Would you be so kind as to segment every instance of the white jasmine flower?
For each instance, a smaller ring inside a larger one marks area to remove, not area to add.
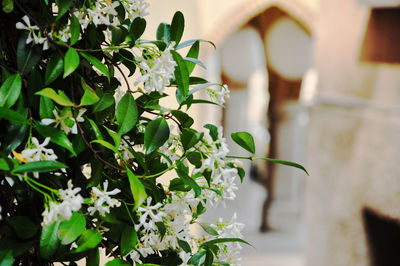
[[[139,219],[139,224],[135,225],[135,229],[138,231],[142,226],[144,227],[144,231],[157,230],[157,228],[155,224],[155,222],[162,222],[162,217],[163,217],[167,215],[163,212],[159,210],[162,205],[161,203],[157,203],[153,206],[151,206],[152,197],[148,197],[147,200],[147,206],[143,207],[139,207],[137,211],[139,213],[141,213]]]
[[[230,92],[227,85],[225,84],[226,85],[218,86],[213,86],[213,88],[207,88],[207,91],[212,101],[213,101],[221,105],[222,105],[225,103],[225,99],[228,97]]]
[[[78,10],[77,10],[73,12],[73,15],[78,19],[80,24],[83,28],[84,29],[86,29],[90,22],[90,21],[91,20],[86,17],[87,16],[87,12],[86,11],[82,12],[81,12]]]
[[[43,225],[48,225],[55,221],[59,220],[70,220],[73,211],[79,211],[84,200],[81,195],[77,194],[82,188],[73,188],[72,180],[69,180],[67,184],[68,188],[64,190],[63,189],[59,189],[60,196],[63,201],[60,203],[54,202],[50,202],[49,205],[42,214],[43,218]]]
[[[62,115],[58,114],[56,110],[53,110],[53,114],[55,118],[56,119],[52,119],[46,118],[41,121],[44,125],[49,125],[55,123],[54,127],[56,128],[59,126],[65,133],[66,134],[72,133],[73,134],[77,134],[78,132],[76,123],[70,110],[66,111],[64,115]],[[86,112],[86,108],[81,108],[76,118],[77,123],[78,122],[84,122],[84,118],[81,116]]]
[[[91,215],[92,215],[97,211],[99,211],[100,215],[105,216],[105,213],[109,213],[109,208],[112,207],[116,207],[120,206],[121,203],[116,199],[111,198],[110,196],[115,195],[121,192],[118,188],[115,189],[111,191],[107,191],[108,187],[108,180],[104,180],[103,187],[104,191],[99,190],[97,187],[93,187],[92,190],[92,197],[91,202],[94,203],[94,207],[89,207],[88,210],[90,214]]]
[[[150,4],[143,0],[121,0],[122,5],[124,6],[125,10],[127,13],[128,18],[132,21],[137,17],[139,17],[143,18],[149,14],[146,10],[149,6]]]
[[[110,25],[116,26],[120,24],[117,17],[117,13],[115,9],[119,4],[119,2],[114,2],[110,5],[104,1],[98,1],[100,2],[96,2],[96,5],[94,10],[90,9],[87,10],[89,16],[92,22],[97,26],[101,24]]]
[[[140,255],[136,250],[132,250],[128,255],[131,259],[134,262],[141,263],[140,256]]]
[[[119,102],[126,93],[126,92],[121,86],[117,86],[119,87],[115,90],[114,96],[113,94],[115,101],[115,105],[117,106]]]
[[[170,52],[174,45],[174,43],[171,43],[170,47],[163,51],[160,56],[150,59],[145,59],[141,57],[137,58],[140,63],[140,68],[143,70],[144,74],[135,81],[135,86],[143,82],[145,92],[150,93],[154,89],[158,90],[161,94],[164,90],[170,83],[170,79],[174,79],[174,74],[176,63],[173,59],[171,52]]]
[[[34,146],[32,148],[23,150],[21,153],[24,158],[29,162],[35,161],[50,160],[55,160],[58,158],[57,156],[52,149],[48,149],[44,147],[49,144],[50,138],[50,137],[45,138],[44,142],[40,145],[38,139],[34,137],[32,137],[32,142]]]
[[[28,37],[26,41],[26,44],[28,44],[31,42],[33,42],[35,44],[39,43],[39,38],[35,32],[39,30],[39,27],[35,25],[31,25],[30,20],[26,15],[21,19],[26,23],[24,24],[20,22],[16,23],[16,28],[21,30],[25,30],[29,31]]]

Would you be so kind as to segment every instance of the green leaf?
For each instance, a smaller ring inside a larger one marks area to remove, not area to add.
[[[225,266],[230,266],[230,264],[222,261],[215,261],[214,264]]]
[[[199,39],[191,39],[193,40],[189,40],[184,42],[180,44],[176,47],[176,50],[193,45],[196,41],[201,42],[206,42],[210,44],[214,47],[215,50],[216,48],[216,47],[214,43],[210,41]]]
[[[185,100],[189,90],[189,72],[188,70],[185,62],[180,54],[174,51],[171,51],[174,60],[177,64],[177,65],[174,72],[176,81],[178,88],[178,90],[182,98],[183,99],[177,99],[179,104],[180,103],[181,103]]]
[[[105,147],[118,154],[119,153],[118,148],[114,146],[110,143],[106,141],[102,140],[98,140],[100,139],[91,141],[91,143],[96,143],[100,144]]]
[[[133,226],[127,225],[124,230],[121,236],[121,255],[124,256],[131,252],[136,245],[137,243],[138,238],[137,233]]]
[[[177,46],[179,43],[181,39],[183,34],[184,28],[185,23],[183,14],[179,11],[177,11],[174,15],[173,20],[172,18],[171,26],[170,39],[175,42],[175,46]]]
[[[23,164],[18,166],[19,167],[14,168],[13,172],[40,172],[38,173],[45,172],[50,172],[58,170],[62,168],[67,168],[69,167],[60,162],[43,160],[44,161],[34,161]]]
[[[182,145],[185,150],[187,150],[191,148],[200,141],[204,134],[205,133],[200,133],[192,129],[184,129],[180,135],[180,138]]]
[[[190,63],[191,64],[196,64],[200,66],[204,69],[206,69],[206,67],[203,62],[198,59],[189,57],[187,57],[183,59],[185,60],[187,65]]]
[[[199,223],[202,228],[209,234],[214,236],[218,236],[218,233],[215,229],[208,225],[203,223]]]
[[[54,53],[53,53],[49,60],[46,68],[45,77],[45,85],[47,85],[51,83],[55,80],[62,74],[63,70],[63,60],[61,56],[56,52]]]
[[[196,41],[192,46],[188,52],[188,55],[187,53],[186,58],[198,58],[199,55],[200,43],[199,41]],[[195,63],[191,62],[186,62],[189,74],[190,75],[193,71],[195,67]]]
[[[15,104],[20,94],[22,86],[22,82],[21,77],[18,73],[8,77],[5,82],[4,82],[0,88],[0,107],[4,107],[9,108]]]
[[[146,27],[146,20],[140,17],[136,17],[138,18],[135,18],[128,29],[129,33],[130,34],[128,35],[133,37],[133,39],[132,41],[134,42],[139,39],[144,32]]]
[[[126,29],[118,27],[115,27],[111,26],[111,32],[112,36],[111,41],[111,45],[118,45],[120,44],[124,41],[126,33]]]
[[[84,90],[84,94],[80,102],[80,104],[81,106],[92,105],[98,102],[100,99],[97,95],[95,91],[85,82],[83,78],[81,78],[81,81],[82,87]]]
[[[88,120],[94,133],[95,133],[96,139],[103,140],[103,137],[100,130],[96,124],[93,120],[88,118],[87,120]]]
[[[118,104],[116,112],[116,118],[117,122],[119,125],[119,133],[122,135],[127,133],[136,125],[138,118],[138,112],[136,103],[133,97],[130,93],[126,93],[122,98]]]
[[[38,230],[38,226],[33,223],[28,217],[24,216],[15,216],[8,219],[8,222],[14,230],[18,237],[24,239],[28,239],[32,237],[36,234]]]
[[[15,167],[19,165],[17,160],[7,157],[2,157],[4,158],[0,158],[0,170],[9,171],[10,171]]]
[[[107,66],[102,63],[101,62],[98,58],[86,53],[82,52],[80,52],[81,56],[85,58],[88,61],[101,72],[109,79],[110,79],[110,73],[107,67]]]
[[[252,135],[247,132],[236,132],[231,134],[231,138],[239,145],[243,148],[248,151],[254,155],[255,153],[255,147],[254,140],[252,136]]]
[[[119,258],[116,258],[112,260],[107,262],[105,265],[106,266],[130,266],[131,264]]]
[[[71,32],[70,45],[74,45],[79,39],[80,33],[80,24],[78,18],[73,14],[71,14],[71,23],[70,30]]]
[[[147,155],[154,151],[158,148],[160,147],[168,140],[170,132],[168,124],[164,118],[160,117],[148,123],[148,124],[145,130],[144,137],[144,146],[146,150],[146,155]]]
[[[189,186],[193,189],[195,193],[195,197],[197,198],[201,193],[201,189],[199,185],[197,184],[195,180],[193,180],[190,176],[180,169],[175,169],[178,175],[185,184]]]
[[[194,165],[196,168],[200,168],[202,164],[202,158],[200,153],[198,152],[190,152],[185,154],[190,163]]]
[[[204,250],[201,251],[196,253],[189,259],[188,264],[197,266],[202,262],[200,261],[204,260],[204,256],[206,255],[206,251]]]
[[[216,239],[210,240],[206,242],[203,242],[200,246],[200,247],[209,246],[216,244],[230,242],[240,242],[246,244],[250,246],[253,246],[246,241],[242,239],[238,238],[218,238]]]
[[[211,137],[213,141],[219,140],[218,139],[218,129],[215,125],[211,124],[207,124],[203,126],[205,127],[203,128],[207,128],[209,130],[209,134]]]
[[[58,237],[61,241],[62,246],[63,245],[67,245],[73,242],[74,241],[82,234],[86,227],[86,220],[84,216],[80,213],[74,211],[71,217],[68,221],[63,221],[60,225],[58,231]]]
[[[157,29],[156,36],[157,40],[163,41],[167,44],[169,44],[171,42],[170,31],[170,25],[165,23],[161,23],[158,27]]]
[[[31,45],[27,46],[26,41],[28,35],[27,31],[21,35],[21,36],[18,42],[17,49],[17,68],[20,72],[24,74],[28,74],[33,68],[39,62],[41,58],[41,54],[42,50],[40,45],[36,45],[32,46]]]
[[[40,240],[40,253],[42,257],[43,258],[47,260],[51,258],[58,248],[60,242],[58,238],[57,233],[60,223],[60,221],[57,221],[53,223],[52,224],[43,226],[42,229]]]
[[[79,55],[77,51],[73,48],[70,47],[67,51],[65,55],[64,62],[64,73],[63,78],[65,78],[69,75],[74,72],[79,65],[80,61]]]
[[[51,88],[46,88],[42,90],[35,93],[37,95],[39,95],[47,97],[53,100],[57,103],[63,106],[75,106],[65,93],[61,90],[58,90],[58,93],[56,92]]]
[[[14,262],[14,258],[12,252],[12,250],[0,250],[0,265],[3,266],[12,266]]]
[[[29,124],[29,120],[19,113],[13,110],[8,108],[0,107],[0,119],[4,119],[8,120],[13,123],[18,124],[22,124],[27,125]]]
[[[145,189],[143,185],[140,181],[134,174],[131,170],[127,169],[127,173],[130,185],[130,187],[133,197],[135,203],[134,208],[135,211],[139,206],[141,206],[144,201],[147,197],[147,195]]]
[[[78,248],[77,248],[71,252],[75,253],[82,252],[96,247],[100,243],[102,239],[102,235],[97,231],[92,229],[86,229],[81,235],[78,241],[77,242]]]
[[[110,135],[114,142],[114,145],[115,147],[119,147],[121,142],[121,135],[114,131],[104,126],[103,126],[107,131],[109,135]]]
[[[191,252],[191,248],[189,244],[185,241],[178,239],[178,243],[179,245],[185,252],[190,254]]]
[[[171,114],[177,119],[184,129],[185,128],[189,128],[194,122],[194,121],[189,115],[184,112],[177,110],[171,110]]]
[[[115,101],[113,95],[114,94],[108,93],[104,93],[103,95],[94,107],[93,109],[93,113],[96,113],[102,111],[106,109],[115,103]]]
[[[52,111],[55,110],[55,106],[53,102],[50,98],[44,96],[40,96],[40,101],[39,105],[40,105],[39,109],[40,117],[41,119],[48,118],[53,118],[54,116]]]
[[[2,0],[2,8],[3,12],[7,13],[11,13],[13,11],[14,7],[14,5],[13,0]]]
[[[214,256],[211,250],[210,249],[206,249],[206,255],[205,259],[204,266],[212,266],[214,260]]]
[[[88,252],[88,256],[86,258],[86,266],[96,266],[100,265],[100,258],[99,249],[97,248],[98,249],[93,249],[89,251]]]
[[[58,8],[58,14],[56,20],[57,21],[68,11],[71,6],[73,2],[73,0],[56,0],[56,1]]]
[[[282,160],[269,158],[255,158],[255,160],[263,160],[272,162],[280,164],[294,167],[303,170],[308,176],[309,174],[305,168],[301,165],[297,163],[289,161]]]
[[[35,122],[34,127],[43,137],[51,137],[50,141],[60,146],[65,148],[71,152],[75,157],[76,155],[72,144],[65,134],[65,133],[59,130],[49,126],[45,126],[39,123],[40,122]]]

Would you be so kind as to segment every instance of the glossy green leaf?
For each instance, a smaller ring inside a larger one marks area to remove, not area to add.
[[[218,236],[218,232],[212,227],[211,226],[204,223],[199,223],[202,228],[209,234],[214,236]]]
[[[214,261],[214,264],[224,266],[230,266],[230,264],[222,261]]]
[[[83,106],[92,105],[98,102],[100,99],[97,95],[95,91],[85,82],[83,78],[82,77],[81,82],[82,87],[84,90],[84,94],[82,98],[81,97],[80,105]]]
[[[289,161],[282,160],[269,158],[255,158],[255,160],[263,160],[272,162],[276,163],[293,167],[303,170],[307,175],[309,175],[306,169],[301,165],[297,163]]]
[[[97,125],[93,120],[88,118],[87,120],[88,120],[94,133],[96,137],[96,139],[103,140],[103,137],[100,130]]]
[[[194,121],[187,113],[177,110],[170,110],[171,114],[177,119],[183,128],[189,128],[192,124],[193,126]]]
[[[60,162],[56,161],[48,161],[45,160],[41,161],[34,161],[19,165],[18,167],[14,168],[13,172],[50,172],[58,170],[62,168],[67,168],[69,167]]]
[[[38,226],[33,223],[28,217],[24,216],[15,216],[8,219],[8,222],[14,230],[18,237],[24,239],[28,239],[32,237],[36,234],[38,230]]]
[[[22,86],[22,82],[21,77],[18,73],[8,77],[5,82],[4,82],[0,88],[0,107],[10,108],[12,106],[16,103],[20,94]]]
[[[191,248],[189,244],[185,241],[178,239],[178,243],[179,245],[185,252],[190,254],[191,252]]]
[[[100,243],[102,239],[102,235],[97,231],[92,229],[86,229],[81,235],[77,242],[78,247],[74,250],[71,252],[75,253],[82,252],[96,247]]]
[[[29,120],[19,113],[13,110],[8,108],[0,107],[0,119],[4,119],[8,120],[12,123],[19,124],[23,124],[27,125],[29,124]]]
[[[240,242],[246,244],[250,246],[252,246],[251,244],[244,240],[240,238],[218,238],[216,239],[210,240],[202,243],[200,246],[200,247],[209,246],[216,244],[230,242]]]
[[[133,226],[127,225],[124,230],[121,236],[121,255],[124,256],[131,252],[136,245],[137,243],[138,238],[137,233]]]
[[[161,23],[158,27],[156,32],[156,36],[157,40],[163,41],[167,44],[169,44],[171,42],[170,29],[171,28],[169,24],[163,23]]]
[[[60,244],[60,242],[57,235],[58,229],[61,222],[60,221],[56,221],[49,225],[42,226],[42,230],[40,240],[40,254],[42,258],[49,260],[58,248]]]
[[[51,88],[46,88],[42,90],[35,93],[37,95],[39,95],[50,98],[51,99],[57,103],[63,106],[74,106],[74,104],[69,98],[62,90],[58,90],[58,93],[56,92]]]
[[[138,120],[138,112],[136,103],[133,97],[130,93],[126,93],[122,98],[118,104],[117,106],[116,115],[116,119],[119,126],[119,131],[120,135],[125,134],[131,130],[136,124]]]
[[[154,151],[160,147],[168,140],[170,132],[168,124],[164,118],[160,117],[148,123],[148,124],[145,130],[144,137],[144,146],[146,150],[147,155]]]
[[[98,140],[100,139],[91,141],[91,143],[97,143],[109,149],[115,153],[119,154],[118,148],[113,145],[110,143],[106,141],[102,140]]]
[[[75,157],[76,155],[72,144],[70,141],[63,131],[61,131],[50,126],[46,126],[41,124],[37,122],[35,122],[34,127],[43,137],[51,137],[50,141],[60,146],[65,148],[71,152]]]
[[[113,94],[109,93],[104,93],[102,97],[100,99],[96,104],[93,109],[93,113],[101,112],[102,111],[106,109],[115,103],[115,98],[114,100]]]
[[[186,58],[195,58],[197,59],[199,55],[200,43],[199,41],[196,41],[191,47],[186,56]],[[196,64],[192,62],[186,62],[189,74],[190,75],[193,71],[195,67]]]
[[[252,136],[252,135],[247,132],[236,132],[231,134],[231,138],[239,145],[246,150],[253,154],[255,153],[255,147],[254,140]]]
[[[198,59],[189,57],[187,57],[183,59],[185,60],[187,65],[190,63],[191,64],[196,64],[200,66],[204,69],[206,69],[206,67],[203,62]]]
[[[53,110],[55,110],[55,106],[53,102],[50,98],[43,96],[40,97],[39,110],[40,117],[41,119],[48,118],[52,118],[54,117]]]
[[[111,45],[115,45],[114,46],[121,44],[124,41],[126,33],[126,29],[118,27],[115,27],[111,26]]]
[[[73,14],[71,14],[71,23],[70,30],[71,32],[70,45],[74,45],[79,39],[80,35],[80,24],[78,18]]]
[[[28,33],[24,32],[21,36],[18,42],[17,49],[17,67],[20,73],[27,74],[31,71],[32,71],[33,67],[37,65],[41,59],[41,55],[42,49],[40,45],[31,46],[26,44],[27,36],[28,38]]]
[[[213,141],[217,141],[218,139],[218,130],[217,126],[216,126],[212,124],[208,124],[204,125],[204,128],[207,128],[209,130],[209,134],[211,137]]]
[[[12,250],[0,250],[0,265],[3,266],[12,266],[14,262],[14,258],[12,252]]]
[[[14,168],[19,165],[17,160],[7,157],[2,157],[4,158],[0,158],[0,170],[9,171],[10,171]]]
[[[99,249],[97,248],[88,251],[88,256],[86,258],[86,266],[96,266],[100,265],[100,256]]]
[[[107,132],[113,140],[114,141],[114,145],[115,147],[119,147],[121,142],[121,135],[114,131],[104,126],[103,126],[107,131]]]
[[[80,61],[79,55],[77,51],[73,48],[69,48],[66,53],[65,55],[64,62],[64,73],[63,78],[65,78],[69,75],[74,72],[79,65]]]
[[[176,47],[177,50],[180,49],[193,45],[194,43],[198,41],[199,42],[206,42],[210,44],[214,47],[215,50],[216,48],[216,47],[214,43],[210,41],[199,39],[191,39],[193,40],[189,40],[181,43]]]
[[[14,4],[13,0],[2,0],[2,8],[3,12],[7,13],[11,13],[14,9]]]
[[[184,29],[185,23],[183,14],[179,11],[177,11],[174,15],[174,16],[171,23],[170,37],[171,41],[174,41],[176,46],[178,45],[182,37]]]
[[[206,254],[206,252],[207,251],[204,250],[200,251],[196,253],[189,259],[188,263],[189,265],[193,265],[197,266],[201,264],[202,260],[203,261]]]
[[[112,260],[107,262],[105,265],[106,266],[130,266],[131,264],[119,258],[116,258]]]
[[[195,194],[196,199],[201,193],[201,189],[199,185],[197,184],[195,180],[190,177],[190,176],[180,169],[175,169],[178,175],[185,184],[189,186],[193,189],[195,193]]]
[[[140,38],[144,32],[146,27],[146,20],[140,17],[138,17],[134,19],[130,26],[128,30],[129,32],[129,36],[132,36],[133,38],[132,42],[133,41],[134,42]]]
[[[177,64],[177,65],[174,72],[176,81],[180,95],[184,98],[182,99],[178,99],[179,103],[183,102],[187,95],[189,90],[189,72],[188,70],[185,62],[180,54],[174,51],[171,51],[172,57],[173,55],[174,60]]]
[[[81,52],[80,51],[81,56],[85,58],[88,61],[96,68],[101,72],[108,78],[110,79],[110,73],[106,65],[103,64],[98,58],[91,55],[87,53]]]
[[[194,165],[196,168],[200,168],[202,164],[202,158],[200,153],[198,152],[190,152],[185,154],[190,163]]]
[[[58,7],[58,14],[56,20],[60,19],[69,9],[71,6],[73,2],[73,0],[56,0],[56,3]]]
[[[200,141],[203,136],[203,133],[196,132],[195,130],[191,129],[184,129],[180,135],[180,139],[183,147],[186,151],[187,150],[191,148]]]
[[[63,66],[64,66],[62,57],[56,52],[54,53],[53,53],[49,60],[46,68],[45,77],[45,85],[47,85],[51,83],[59,77],[63,72]]]
[[[131,170],[127,169],[127,173],[130,185],[130,187],[133,197],[135,203],[134,208],[135,211],[139,206],[141,206],[144,201],[147,197],[147,195],[145,189],[143,185],[140,181],[134,174]]]
[[[206,249],[206,255],[205,259],[204,266],[211,266],[213,265],[214,257],[214,256],[211,250],[210,249]]]
[[[76,212],[74,212],[71,217],[68,221],[63,221],[60,225],[58,231],[58,237],[61,241],[62,246],[63,245],[67,245],[71,243],[77,239],[83,232],[86,228],[86,220],[84,216],[80,213]]]

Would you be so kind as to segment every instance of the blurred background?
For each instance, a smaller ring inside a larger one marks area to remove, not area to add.
[[[206,70],[198,70],[197,75],[205,77],[211,81],[228,84],[231,94],[224,109],[206,106],[194,110],[193,115],[200,120],[198,127],[210,122],[223,125],[228,141],[231,132],[245,130],[254,134],[258,155],[295,161],[304,165],[310,173],[309,177],[297,169],[261,162],[247,163],[247,177],[237,193],[237,200],[210,212],[208,216],[230,218],[237,212],[239,222],[245,223],[244,238],[256,247],[244,247],[242,263],[246,266],[331,266],[400,265],[400,210],[399,206],[400,198],[400,139],[400,0],[211,0],[172,0],[164,1],[150,0],[149,12],[152,19],[146,30],[145,38],[154,39],[157,26],[162,22],[170,23],[175,11],[180,10],[185,16],[186,29],[182,40],[200,38],[213,41],[217,46],[216,50],[206,43],[201,43],[201,59],[207,66]],[[231,154],[242,155],[243,150],[231,148]]]

